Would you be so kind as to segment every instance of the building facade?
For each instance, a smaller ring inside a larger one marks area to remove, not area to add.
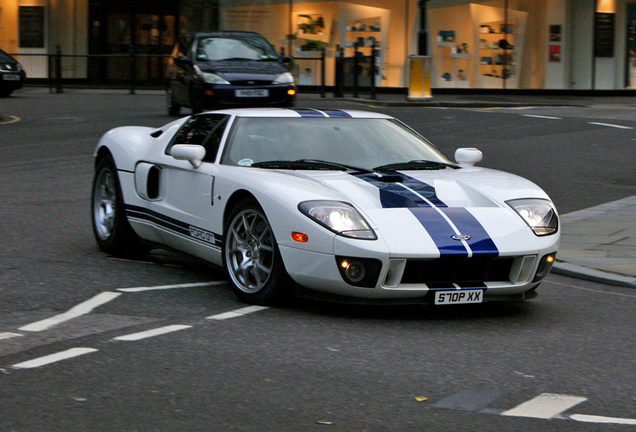
[[[180,35],[193,30],[242,30],[260,32],[280,51],[304,59],[317,58],[325,50],[325,79],[327,85],[334,85],[335,59],[340,49],[348,59],[356,53],[369,60],[372,52],[376,54],[375,74],[363,63],[359,72],[364,82],[391,88],[407,87],[409,82],[409,56],[417,53],[420,28],[420,5],[426,5],[430,77],[432,88],[519,89],[553,89],[600,90],[636,88],[636,0],[509,0],[487,1],[451,0],[326,0],[322,1],[284,0],[0,0],[0,48],[19,57],[31,78],[48,76],[48,55],[60,50],[66,55],[107,54],[113,57],[76,58],[64,62],[64,76],[71,78],[125,79],[129,71],[124,54],[133,52],[142,55],[135,70],[139,78],[161,80],[166,61],[157,56],[168,54]],[[320,83],[320,62],[297,60],[295,73],[300,84],[315,85]]]

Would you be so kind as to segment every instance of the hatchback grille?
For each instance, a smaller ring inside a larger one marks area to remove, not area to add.
[[[506,282],[510,280],[510,272],[515,258],[479,258],[474,257],[465,259],[443,258],[432,260],[423,260],[411,259],[407,261],[401,282],[403,284],[425,284],[431,286],[449,285],[453,283],[462,284],[480,284],[484,282]]]

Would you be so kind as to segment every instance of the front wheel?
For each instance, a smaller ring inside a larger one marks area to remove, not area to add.
[[[287,274],[271,227],[263,211],[256,201],[249,199],[241,202],[233,209],[228,219],[225,231],[224,258],[225,267],[235,293],[241,301],[251,304],[264,305],[278,303],[290,297],[292,282]]]
[[[93,183],[91,208],[93,229],[98,246],[102,251],[116,255],[133,255],[143,251],[140,239],[131,228],[126,218],[123,198],[115,164],[110,156],[105,156],[97,164]]]

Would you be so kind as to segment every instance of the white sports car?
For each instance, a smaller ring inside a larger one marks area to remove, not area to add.
[[[536,185],[518,176],[474,166],[482,157],[480,150],[469,148],[456,150],[454,163],[412,129],[388,115],[357,111],[273,108],[214,111],[179,119],[158,129],[143,127],[119,127],[103,135],[95,152],[95,174],[92,193],[92,220],[97,244],[106,253],[121,254],[143,250],[146,245],[159,245],[181,251],[225,268],[234,291],[243,302],[269,305],[293,294],[340,301],[439,304],[478,303],[491,300],[520,300],[535,297],[535,289],[551,269],[559,243],[558,213],[546,193]]]

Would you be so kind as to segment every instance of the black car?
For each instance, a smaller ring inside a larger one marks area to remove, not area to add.
[[[13,91],[23,87],[26,77],[26,73],[22,68],[21,64],[6,53],[0,49],[0,98],[8,97]]]
[[[256,33],[233,31],[232,32],[192,33],[185,35],[174,48],[168,69],[167,98],[168,111],[170,115],[179,115],[181,107],[190,107],[194,113],[207,109],[254,106],[259,107],[272,106],[285,107],[294,106],[296,90],[293,76],[283,64],[292,60],[288,57],[280,57],[264,37]]]

